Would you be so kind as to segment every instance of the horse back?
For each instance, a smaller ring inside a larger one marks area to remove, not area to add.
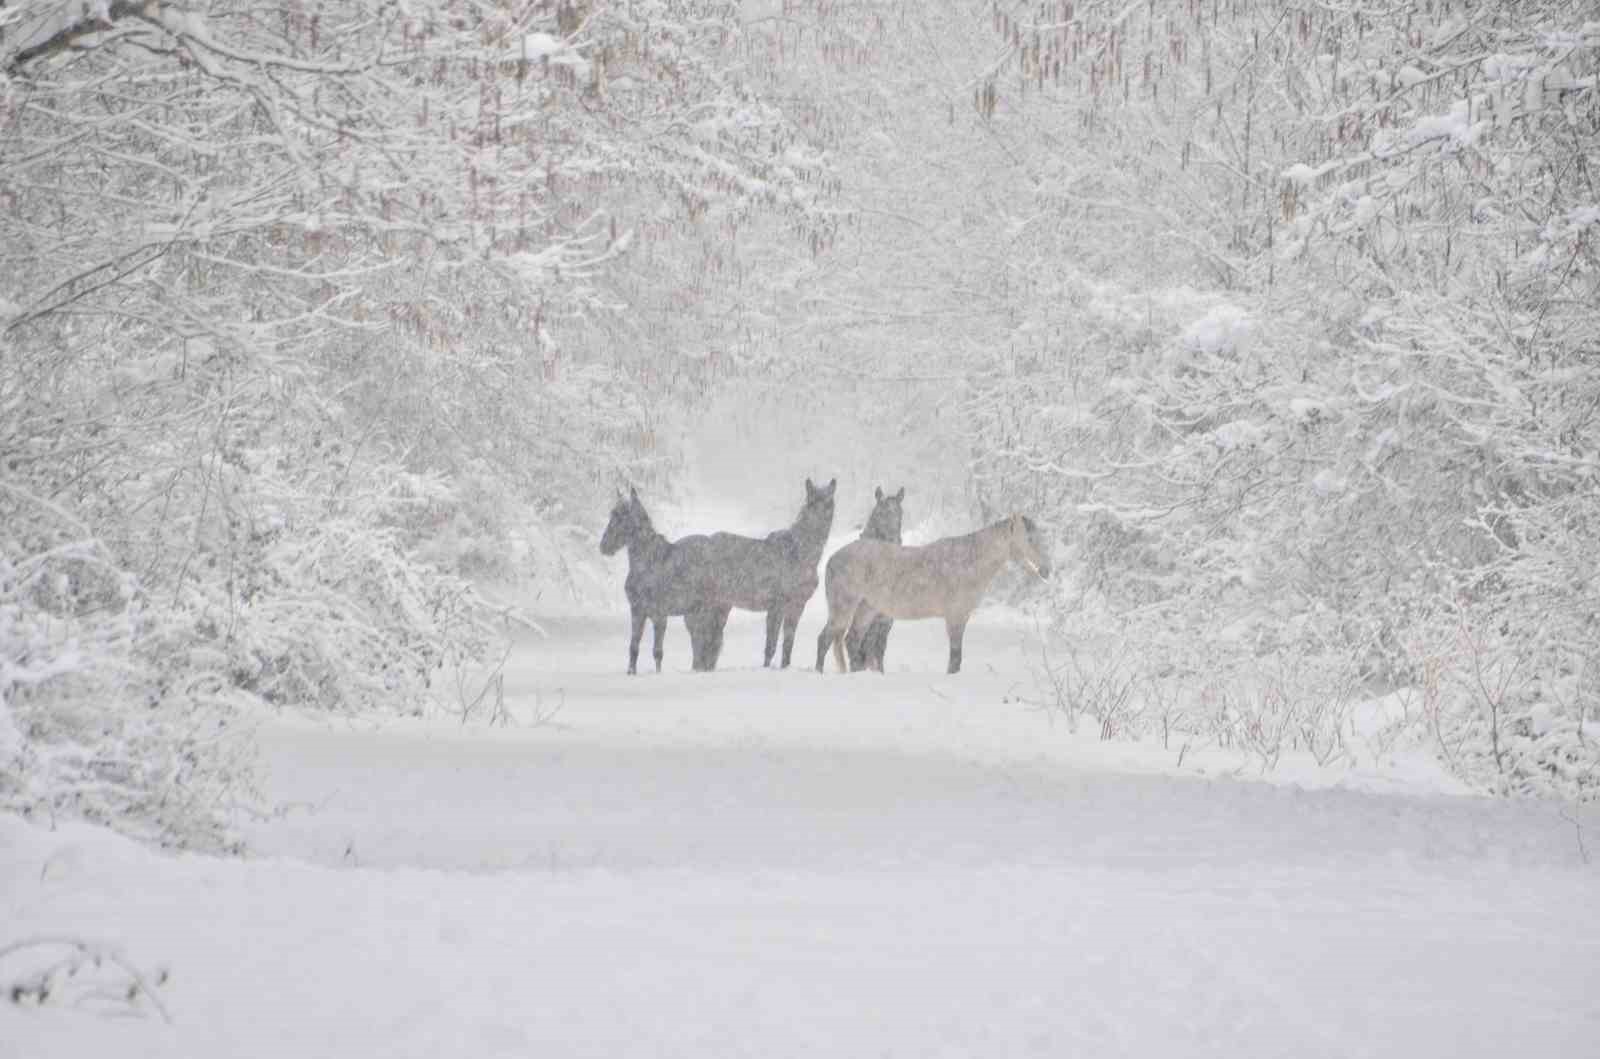
[[[960,559],[941,543],[909,547],[878,540],[860,539],[845,546],[831,556],[826,570],[829,604],[863,601],[882,616],[897,619],[919,619],[944,616],[965,609],[968,593]]]
[[[701,573],[708,590],[722,601],[746,609],[764,610],[800,595],[808,597],[816,589],[817,581],[814,566],[809,567],[803,560],[798,543],[789,531],[779,531],[764,538],[752,538],[730,533],[711,534],[706,551],[706,564]]]

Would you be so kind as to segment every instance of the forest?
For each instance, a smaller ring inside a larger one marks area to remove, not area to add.
[[[1268,767],[1290,750],[1339,763],[1358,704],[1382,695],[1399,704],[1384,738],[1422,747],[1476,791],[1584,802],[1600,787],[1600,16],[1583,0],[1135,0],[265,0],[10,0],[0,5],[0,810],[86,818],[165,845],[229,848],[227,811],[250,793],[248,717],[265,708],[390,715],[438,710],[442,672],[494,665],[534,605],[621,593],[586,573],[617,489],[672,499],[695,483],[707,422],[741,440],[751,463],[726,472],[730,486],[792,499],[804,475],[839,476],[841,497],[906,486],[907,529],[972,527],[1024,509],[1045,529],[1056,554],[1040,611],[1052,645],[1031,693],[1107,738],[1219,746]]]

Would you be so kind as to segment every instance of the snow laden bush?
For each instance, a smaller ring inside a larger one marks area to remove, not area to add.
[[[5,529],[0,531],[0,806],[30,814],[84,816],[162,843],[222,845],[220,813],[245,783],[230,736],[231,708],[217,692],[227,686],[226,673],[200,670],[175,687],[162,669],[190,670],[165,658],[161,642],[181,644],[181,637],[170,634],[165,608],[142,593],[137,582],[80,523],[53,505],[42,505],[7,482],[0,499]]]
[[[296,412],[264,402],[240,402],[240,413],[208,424],[198,440],[178,431],[181,416],[152,431],[150,423],[120,423],[114,405],[98,416],[93,476],[48,457],[85,440],[50,416],[48,431],[22,409],[0,429],[0,450],[10,469],[0,488],[0,698],[6,717],[4,802],[23,811],[72,812],[170,843],[220,844],[223,813],[250,795],[242,709],[252,704],[305,706],[341,710],[424,708],[431,674],[443,664],[476,658],[503,630],[492,609],[448,569],[419,562],[408,545],[413,506],[429,484],[378,458],[349,464]],[[26,408],[44,406],[36,390]]]
[[[1515,531],[1517,540],[1456,588],[1451,604],[1439,606],[1411,626],[1400,641],[1426,722],[1445,758],[1459,773],[1481,779],[1500,793],[1592,798],[1600,794],[1600,749],[1594,727],[1600,668],[1600,594],[1597,590],[1595,537],[1600,506],[1592,492],[1570,494],[1562,502],[1524,511],[1501,533]]]

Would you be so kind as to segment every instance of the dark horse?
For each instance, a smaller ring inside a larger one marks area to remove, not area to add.
[[[845,646],[851,672],[866,669],[883,670],[888,636],[893,624],[893,619],[880,616],[872,616],[869,623],[858,617],[846,635]],[[875,490],[875,505],[860,535],[861,539],[880,540],[896,544],[902,544],[902,534],[904,487],[896,494],[885,494],[880,487]]]
[[[631,563],[625,586],[632,617],[628,672],[635,673],[640,639],[646,618],[655,623],[654,655],[658,673],[662,664],[665,624],[671,615],[684,615],[690,634],[695,670],[714,670],[720,653],[725,622],[732,607],[768,612],[765,663],[771,665],[780,625],[784,632],[783,665],[789,665],[796,624],[818,585],[817,567],[832,523],[836,481],[820,489],[806,480],[807,500],[793,526],[758,540],[725,533],[689,536],[672,543],[654,531],[635,492],[618,500],[601,541],[602,554],[612,555],[626,544]]]
[[[687,619],[692,637],[700,637],[707,643],[711,669],[720,650],[726,621],[732,608],[765,612],[767,617],[763,666],[772,665],[781,628],[783,636],[782,667],[790,665],[797,623],[819,583],[817,570],[833,520],[836,478],[823,488],[806,479],[806,502],[792,526],[758,539],[726,533],[681,540],[678,545],[694,547],[701,560],[699,574],[694,579],[701,592],[702,606]]]
[[[654,622],[653,652],[657,673],[662,669],[665,628],[670,616],[683,614],[690,629],[694,670],[714,668],[715,656],[707,663],[703,639],[696,635],[697,628],[704,628],[708,619],[704,613],[695,610],[696,601],[687,596],[668,597],[659,591],[660,570],[669,565],[676,546],[656,531],[636,492],[631,488],[627,497],[619,495],[600,542],[601,553],[610,556],[626,545],[629,557],[629,572],[624,583],[632,618],[628,673],[635,674],[641,638],[646,618]]]

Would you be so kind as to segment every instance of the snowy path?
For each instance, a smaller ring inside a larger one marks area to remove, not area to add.
[[[292,807],[250,828],[257,857],[246,862],[155,855],[82,827],[48,833],[0,820],[0,937],[60,931],[113,940],[143,966],[170,965],[173,1021],[104,1019],[61,1009],[0,1009],[0,1055],[627,1056],[1416,1055],[1590,1055],[1599,1037],[1600,871],[1580,859],[1574,826],[1554,808],[1458,797],[1426,766],[1317,778],[1325,790],[1217,776],[1237,760],[1192,754],[1178,775],[1175,751],[1100,744],[1014,698],[1027,688],[1026,630],[980,619],[969,633],[967,674],[943,676],[943,629],[931,622],[896,630],[888,677],[760,671],[757,622],[732,625],[722,673],[690,675],[681,623],[672,629],[665,675],[621,676],[624,619],[550,623],[550,639],[529,642],[508,668],[507,695],[519,719],[560,704],[549,723],[492,728],[431,721],[348,725],[277,719],[262,727],[269,794]]]

